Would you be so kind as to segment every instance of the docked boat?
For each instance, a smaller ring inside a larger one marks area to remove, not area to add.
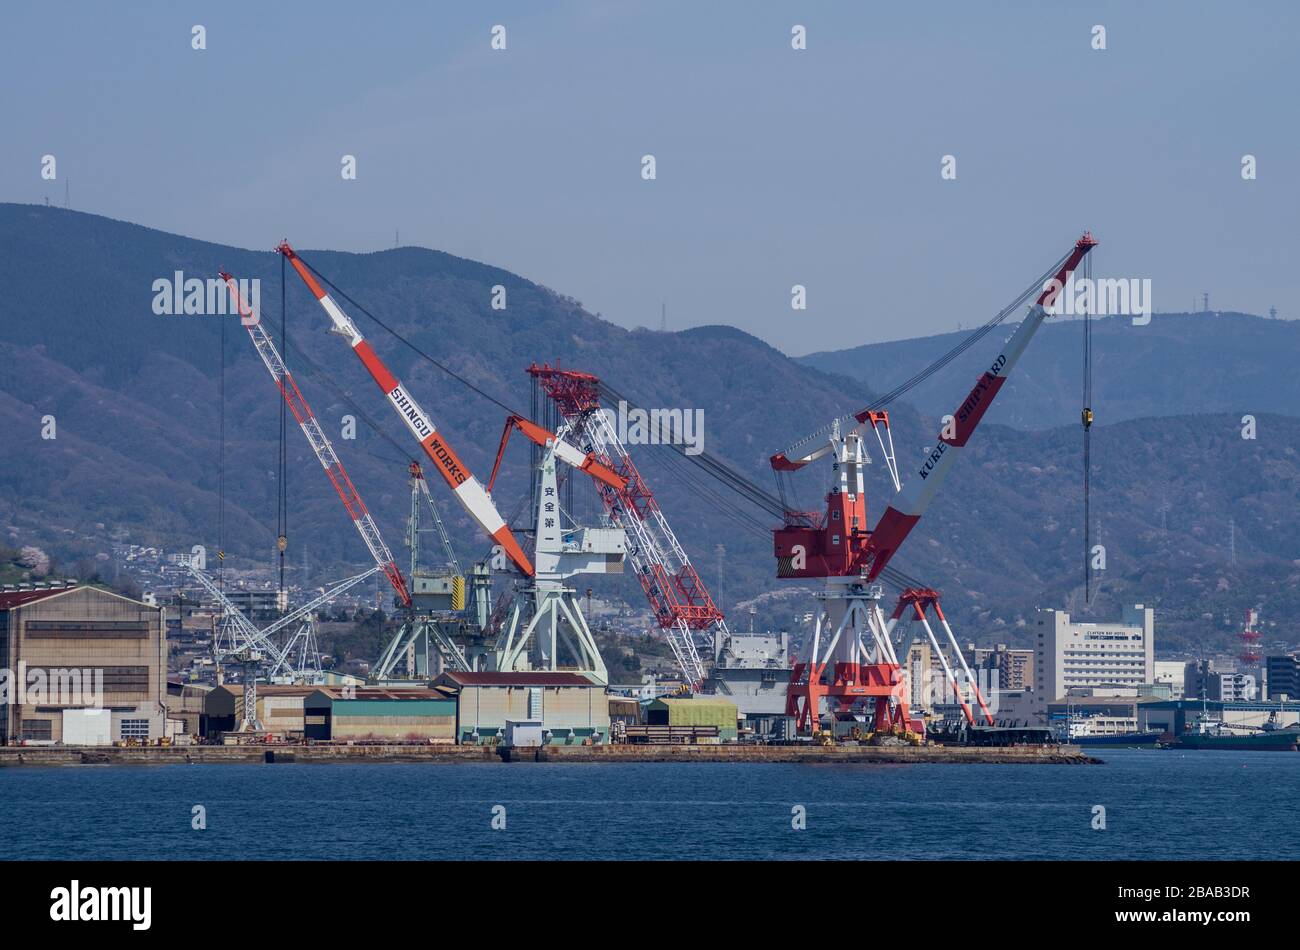
[[[1097,735],[1075,735],[1068,740],[1070,744],[1082,746],[1130,747],[1155,747],[1167,734],[1160,731],[1150,731],[1119,734]]]

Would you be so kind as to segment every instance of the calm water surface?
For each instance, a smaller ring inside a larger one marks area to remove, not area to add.
[[[554,859],[795,858],[810,854],[838,858],[1069,859],[1300,858],[1300,818],[1292,804],[1300,782],[1300,754],[1106,749],[1103,766],[977,765],[822,765],[667,763],[227,765],[103,766],[0,769],[0,851],[6,858],[127,859],[550,858]],[[192,807],[206,807],[207,830],[191,830]],[[790,827],[794,805],[807,808],[806,831]],[[1092,830],[1094,805],[1106,807],[1106,830]],[[506,830],[492,830],[492,809],[506,808]]]

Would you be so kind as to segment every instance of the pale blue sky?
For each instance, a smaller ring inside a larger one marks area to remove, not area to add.
[[[298,247],[372,251],[402,240],[489,262],[548,285],[625,326],[656,325],[666,299],[670,329],[715,322],[740,326],[792,354],[948,330],[986,318],[1060,254],[1086,225],[1097,233],[1096,274],[1151,278],[1156,310],[1185,310],[1207,290],[1213,307],[1300,316],[1297,226],[1300,133],[1294,120],[1299,16],[1293,3],[1168,2],[1130,3],[649,3],[35,3],[6,5],[0,15],[0,200],[61,203],[68,177],[73,207],[226,244],[268,248],[285,236]],[[796,316],[788,305],[791,284],[808,286],[809,310]],[[40,156],[56,154],[61,181],[40,180]],[[498,22],[508,29],[508,50],[491,51],[489,29]],[[658,181],[640,180],[640,156],[657,156]],[[808,50],[790,49],[792,24],[808,26]],[[1259,180],[1241,180],[1241,156],[1257,155]],[[341,155],[358,157],[357,181],[340,179]],[[207,51],[190,50],[190,26],[207,27]],[[957,156],[957,181],[940,180],[940,157]],[[1092,25],[1107,26],[1108,50],[1090,49]]]

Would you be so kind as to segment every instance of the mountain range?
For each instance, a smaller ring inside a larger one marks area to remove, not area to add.
[[[1162,649],[1226,649],[1244,607],[1262,605],[1266,643],[1296,644],[1300,589],[1300,419],[1296,419],[1296,324],[1244,315],[1155,315],[1148,327],[1098,320],[1093,339],[1098,424],[1093,427],[1092,535],[1107,553],[1091,605],[1081,595],[1083,562],[1079,323],[1045,327],[895,565],[941,589],[959,638],[1025,644],[1037,606],[1066,606],[1103,620],[1128,601],[1154,604]],[[219,268],[260,283],[261,314],[276,341],[281,335],[281,259],[276,253],[226,247],[88,214],[37,206],[0,204],[0,440],[0,542],[14,549],[36,544],[65,565],[103,563],[114,539],[186,552],[195,544],[225,548],[234,567],[274,563],[281,401],[244,330],[232,318],[154,313],[155,280],[214,276]],[[492,467],[506,406],[532,416],[534,395],[525,367],[544,361],[595,373],[641,406],[704,410],[705,449],[762,486],[773,485],[767,457],[912,375],[965,334],[875,344],[793,359],[724,321],[680,332],[627,330],[588,312],[575,299],[495,267],[419,247],[364,254],[299,249],[303,257],[384,325],[343,303],[379,353],[420,399],[468,465],[483,478]],[[283,284],[287,361],[399,559],[409,501],[405,464],[416,446],[292,270]],[[664,447],[645,446],[631,451],[701,574],[738,627],[752,603],[758,624],[786,625],[812,607],[809,587],[775,581],[767,517]],[[314,585],[364,568],[368,557],[291,417],[287,420],[289,561],[294,577]],[[1000,328],[890,409],[903,478],[934,439],[939,420],[967,391],[1007,329]],[[487,544],[439,483],[435,490],[461,560],[483,555]],[[527,492],[529,452],[513,446],[493,497],[509,516]],[[817,506],[829,473],[818,467],[797,475],[802,505]],[[867,504],[878,514],[893,490],[877,457]],[[640,588],[626,576],[594,587],[640,605]],[[588,522],[599,516],[593,492],[575,484],[575,515]],[[354,440],[343,438],[344,416],[360,412]],[[1242,438],[1244,414],[1255,417],[1255,438]],[[491,307],[496,286],[505,287],[506,309]]]

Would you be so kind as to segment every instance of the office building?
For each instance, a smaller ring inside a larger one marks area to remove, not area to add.
[[[1042,705],[1062,697],[1075,689],[1094,689],[1135,688],[1154,680],[1154,609],[1138,604],[1124,609],[1118,622],[1084,622],[1072,620],[1067,612],[1051,609],[1040,609],[1037,616],[1035,663],[1035,691]]]

